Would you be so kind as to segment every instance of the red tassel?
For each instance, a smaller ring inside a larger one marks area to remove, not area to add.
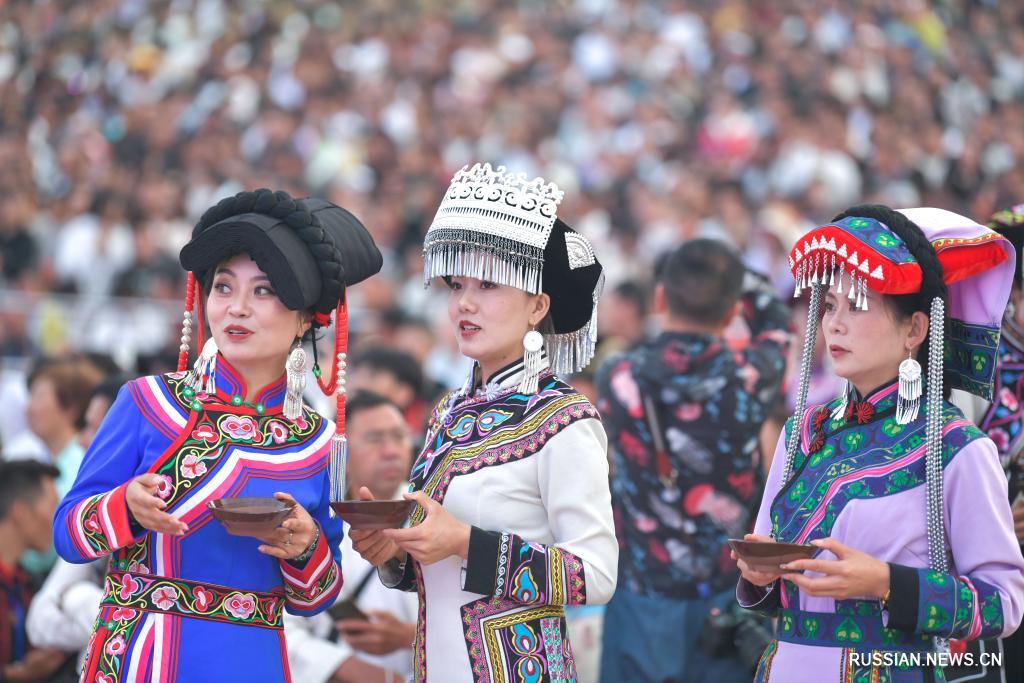
[[[205,332],[204,311],[205,309],[201,287],[198,281],[194,281],[195,314],[193,324],[197,341],[197,354],[201,353],[206,341]]]

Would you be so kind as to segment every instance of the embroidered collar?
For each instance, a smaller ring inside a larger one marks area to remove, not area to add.
[[[439,424],[447,424],[453,409],[458,405],[468,400],[477,401],[493,401],[506,394],[512,393],[518,390],[518,386],[525,372],[525,359],[521,357],[515,361],[503,367],[492,374],[486,383],[482,383],[479,363],[475,363],[466,381],[461,388],[450,394],[440,415]],[[550,374],[549,363],[546,350],[542,350],[542,365],[541,378]]]
[[[286,376],[284,371],[278,379],[262,388],[257,394],[254,400],[250,402],[245,399],[249,394],[247,385],[241,375],[222,354],[218,353],[215,377],[216,387],[216,399],[225,404],[237,406],[251,404],[258,413],[267,412],[278,412],[282,409],[287,387],[286,382]]]
[[[862,399],[856,394],[848,403],[847,408],[843,416],[845,422],[854,421],[858,424],[865,424],[873,420],[876,412],[881,412],[894,407],[898,388],[898,379],[893,379],[867,393],[867,398]]]
[[[480,367],[478,363],[474,363],[468,384],[475,388],[475,396],[491,394],[496,396],[510,389],[517,388],[525,372],[525,359],[521,357],[496,371],[484,382],[480,382]],[[546,350],[541,349],[542,369],[547,369],[549,365]]]
[[[824,447],[826,436],[826,426],[830,424],[844,426],[852,424],[864,425],[884,416],[895,410],[898,385],[898,379],[893,379],[867,393],[867,397],[862,399],[857,393],[848,400],[845,412],[838,421],[832,419],[833,404],[820,405],[812,416],[809,431],[811,435],[807,450],[811,453],[815,453]]]

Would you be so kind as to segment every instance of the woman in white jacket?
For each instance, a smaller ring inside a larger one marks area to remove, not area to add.
[[[588,241],[555,216],[562,194],[554,185],[478,165],[457,173],[425,238],[425,278],[442,277],[450,288],[449,316],[462,353],[476,362],[466,385],[443,398],[432,414],[423,451],[412,466],[410,498],[419,503],[408,529],[352,533],[355,549],[380,568],[381,579],[389,586],[417,592],[420,603],[413,672],[417,681],[567,680],[577,678],[566,629],[564,606],[606,603],[615,589],[618,549],[612,521],[605,434],[594,406],[557,375],[581,370],[593,357],[596,303],[603,283],[602,269]]]

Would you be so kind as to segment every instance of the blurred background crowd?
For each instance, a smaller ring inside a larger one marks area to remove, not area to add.
[[[612,286],[631,283],[609,307],[645,291],[652,264],[664,249],[694,235],[718,235],[741,247],[750,263],[788,288],[783,254],[800,230],[863,198],[899,206],[933,205],[982,218],[1024,196],[1024,29],[1018,2],[831,1],[428,1],[326,2],[321,0],[25,1],[6,2],[0,13],[0,182],[6,195],[0,211],[0,349],[6,358],[99,350],[130,372],[162,369],[174,354],[183,282],[176,255],[202,211],[222,196],[261,186],[324,196],[354,210],[386,252],[385,273],[360,289],[358,330],[386,336],[410,319],[424,331],[411,343],[432,380],[449,384],[457,373],[443,356],[451,348],[420,277],[422,236],[454,169],[481,159],[554,180],[567,192],[560,214],[595,241]],[[627,329],[614,311],[605,330]]]
[[[201,213],[223,196],[261,186],[328,198],[359,215],[385,254],[384,272],[353,291],[353,386],[371,386],[400,404],[415,435],[440,390],[461,383],[467,368],[449,331],[442,292],[422,287],[421,240],[452,173],[466,163],[487,161],[555,181],[567,194],[558,214],[592,240],[609,278],[599,317],[602,353],[635,345],[657,324],[647,312],[654,267],[663,252],[696,235],[719,237],[738,247],[750,267],[767,275],[783,297],[792,292],[785,255],[799,233],[858,201],[944,207],[981,220],[1024,197],[1024,7],[1019,2],[892,0],[663,0],[476,0],[89,0],[13,0],[0,4],[0,189],[0,448],[5,456],[51,458],[86,445],[105,404],[90,409],[93,394],[109,397],[121,378],[171,370],[176,358],[185,279],[176,257]]]

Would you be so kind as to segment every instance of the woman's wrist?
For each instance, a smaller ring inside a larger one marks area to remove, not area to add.
[[[885,562],[880,562],[880,575],[876,591],[876,596],[882,601],[883,605],[887,604],[890,596],[891,578],[891,573],[889,564]]]
[[[454,553],[464,560],[468,559],[470,540],[472,527],[466,523],[458,522],[458,528],[456,548]]]
[[[301,563],[308,561],[315,549],[320,537],[320,530],[319,525],[314,524],[314,535],[312,540],[306,548],[297,556],[290,561]]]

